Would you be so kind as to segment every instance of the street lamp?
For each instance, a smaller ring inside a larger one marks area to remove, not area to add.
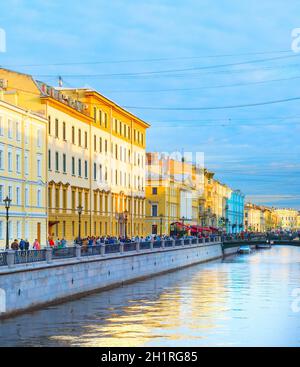
[[[81,217],[83,210],[83,208],[80,204],[77,208],[78,215],[79,219],[78,234],[78,241],[82,242],[81,241]]]
[[[3,201],[4,201],[6,210],[6,250],[10,249],[9,248],[9,213],[10,205],[12,200],[7,196]]]
[[[162,237],[162,230],[163,218],[163,214],[160,214],[159,218],[160,216],[160,237]]]

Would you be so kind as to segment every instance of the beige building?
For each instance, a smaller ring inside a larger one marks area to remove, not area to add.
[[[293,230],[297,228],[297,224],[299,212],[297,210],[289,208],[282,208],[284,209],[279,208],[277,209],[275,209],[275,211],[278,216],[280,220],[280,225],[282,229],[289,229]]]
[[[13,100],[0,88],[0,249],[6,246],[6,212],[3,200],[7,197],[11,199],[9,214],[9,246],[14,239],[28,239],[31,246],[36,238],[42,245],[46,245],[47,231],[47,209],[46,200],[47,168],[46,164],[47,138],[46,132],[47,120],[12,104]],[[11,101],[7,104],[6,99]]]

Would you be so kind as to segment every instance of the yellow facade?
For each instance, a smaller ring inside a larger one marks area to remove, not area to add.
[[[10,242],[15,239],[28,239],[31,246],[36,238],[42,245],[46,246],[47,232],[47,209],[46,200],[47,168],[46,164],[47,138],[46,132],[47,124],[46,120],[10,103],[16,101],[12,95],[0,90],[0,248],[5,247],[6,231],[6,224],[5,209],[3,201],[6,196],[10,197],[12,201],[9,213],[9,238]]]
[[[147,153],[147,160],[146,202],[146,234],[169,234],[171,223],[179,221],[188,224],[198,224],[199,220],[199,199],[203,192],[203,181],[200,170],[192,164],[160,156],[158,153]]]
[[[149,125],[95,91],[87,89],[71,89],[53,88],[41,82],[37,82],[27,75],[0,69],[0,78],[7,79],[7,92],[16,94],[15,101],[21,106],[36,112],[47,118],[48,124],[48,150],[47,157],[49,172],[49,183],[47,199],[49,210],[49,234],[55,238],[65,238],[70,242],[79,234],[77,206],[82,205],[84,210],[81,219],[81,235],[125,235],[143,235],[145,231],[145,163],[146,130]]]
[[[225,227],[226,213],[226,203],[231,194],[232,189],[214,178],[214,173],[204,169],[204,195],[200,199],[200,223],[202,226]]]

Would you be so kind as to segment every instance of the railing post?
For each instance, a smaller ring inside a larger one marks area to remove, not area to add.
[[[165,240],[161,240],[161,248],[165,248]]]
[[[91,246],[88,246],[88,254],[92,254],[93,252],[93,250]]]
[[[204,245],[205,241],[205,237],[202,238],[202,242]]]
[[[105,244],[101,244],[100,253],[101,251],[101,256],[105,256],[105,251],[106,245]]]
[[[140,250],[140,243],[138,240],[136,243],[136,251],[139,252]]]
[[[176,243],[175,239],[172,239],[172,247],[175,247],[176,245]]]
[[[46,261],[48,264],[52,262],[52,248],[50,247],[46,247],[45,251],[45,255]]]
[[[14,267],[15,261],[15,251],[13,250],[7,250],[7,264],[9,268],[10,268]]]
[[[189,239],[189,245],[192,245],[192,239]]]
[[[124,253],[124,243],[122,242],[120,242],[120,246],[119,249],[120,247],[120,252],[121,254]]]
[[[81,257],[81,246],[80,245],[76,245],[76,258],[79,260]]]
[[[180,239],[181,245],[182,246],[184,246],[184,239]]]
[[[154,242],[155,241],[151,240],[150,245],[150,249],[153,250],[153,246]]]

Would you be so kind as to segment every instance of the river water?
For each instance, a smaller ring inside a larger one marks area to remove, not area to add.
[[[247,255],[237,255],[223,260],[197,265],[111,290],[88,296],[83,298],[0,322],[0,346],[300,346],[300,247],[277,246],[269,250],[260,250]]]

